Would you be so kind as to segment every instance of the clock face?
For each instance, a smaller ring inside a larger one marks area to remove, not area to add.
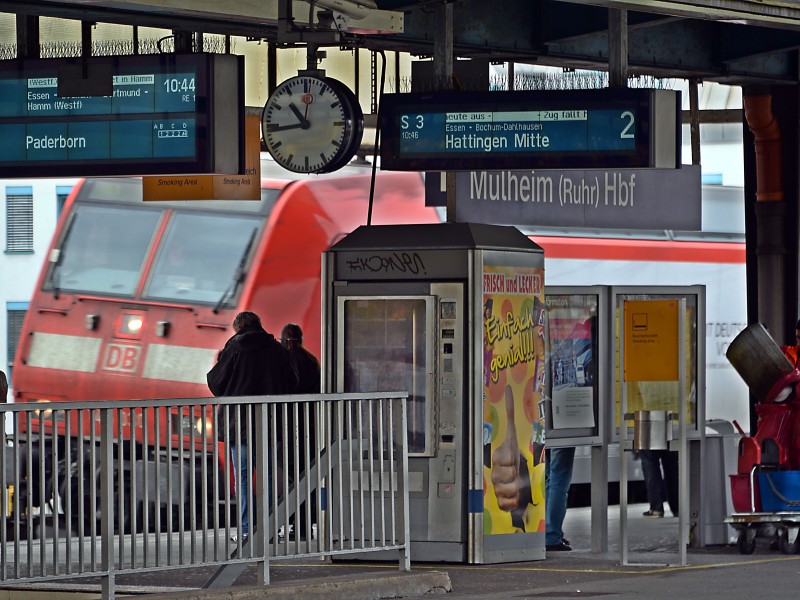
[[[262,117],[262,133],[267,149],[278,164],[291,171],[303,173],[319,173],[333,171],[347,163],[357,150],[363,131],[363,115],[354,94],[342,83],[330,78],[301,75],[285,81],[279,85],[266,103]]]

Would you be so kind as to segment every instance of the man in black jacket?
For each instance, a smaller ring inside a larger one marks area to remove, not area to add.
[[[288,353],[273,335],[264,330],[259,317],[254,312],[244,311],[236,315],[233,322],[234,335],[229,339],[219,354],[217,362],[207,375],[208,388],[216,396],[243,396],[284,394],[296,392],[298,384],[298,375],[293,361]],[[249,532],[247,499],[249,495],[249,473],[248,464],[253,465],[253,456],[247,453],[250,440],[247,415],[248,405],[242,405],[244,410],[238,411],[233,406],[228,410],[220,410],[218,416],[218,437],[224,439],[226,416],[228,425],[228,443],[231,449],[237,495],[241,511],[241,530],[245,537]]]

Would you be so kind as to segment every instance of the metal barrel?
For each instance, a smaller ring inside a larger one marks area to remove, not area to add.
[[[639,410],[634,413],[634,437],[633,446],[634,450],[669,450],[669,442],[672,438],[671,433],[670,413],[665,410]]]
[[[761,323],[750,324],[732,340],[726,352],[726,357],[748,386],[751,392],[759,402],[767,401],[772,388],[781,378],[785,377],[794,370],[792,366],[777,344]]]

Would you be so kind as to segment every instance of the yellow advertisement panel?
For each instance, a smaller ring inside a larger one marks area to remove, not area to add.
[[[189,175],[147,176],[143,177],[143,201],[208,200],[259,200],[261,192],[260,177],[260,117],[247,114],[245,124],[245,175]]]
[[[483,273],[483,333],[484,347],[483,388],[484,498],[484,531],[485,535],[545,531],[544,401],[545,389],[545,333],[544,272],[542,268],[486,266]]]
[[[624,377],[626,381],[678,381],[678,300],[646,300],[644,301],[626,301],[624,305],[625,324],[624,331]]]
[[[680,391],[677,374],[673,380],[658,380],[654,381],[630,379],[625,371],[622,375],[625,381],[621,384],[619,370],[615,367],[615,428],[620,426],[621,385],[626,387],[627,399],[627,412],[631,413],[641,410],[667,410],[677,413],[680,409]],[[688,400],[685,417],[687,424],[692,425],[697,422],[697,395],[696,391],[697,379],[697,339],[696,335],[697,309],[692,297],[687,295],[684,330],[685,342],[685,365],[687,376],[684,391]],[[620,348],[624,334],[621,307],[623,303],[626,308],[630,300],[624,300],[617,309],[615,315],[615,354],[614,364],[619,366],[620,356]],[[679,308],[679,298],[675,298]],[[627,346],[625,352],[630,354]]]

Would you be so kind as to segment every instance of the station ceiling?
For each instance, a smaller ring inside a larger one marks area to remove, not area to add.
[[[628,35],[628,66],[630,75],[691,78],[740,85],[796,83],[800,77],[800,2],[784,0],[701,0],[687,1],[646,0],[452,0],[453,40],[455,56],[573,68],[606,69],[609,61],[609,9],[626,11]],[[58,0],[0,1],[0,12],[172,29],[241,36],[277,42],[278,0]],[[376,0],[377,9],[402,15],[402,33],[355,35],[352,42],[367,49],[408,52],[418,56],[431,56],[441,26],[435,17],[436,6],[445,0]],[[309,2],[294,1],[294,15],[309,13]]]

